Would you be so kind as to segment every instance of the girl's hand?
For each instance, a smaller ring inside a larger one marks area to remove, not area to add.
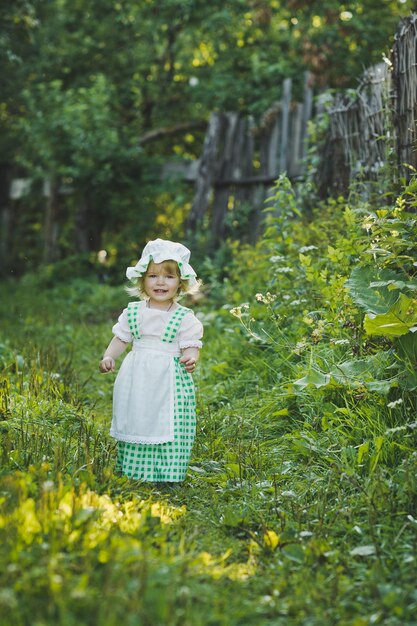
[[[99,368],[101,372],[105,373],[115,371],[115,361],[124,351],[126,349],[127,343],[122,340],[116,336],[114,336],[105,351],[105,355],[99,364]]]
[[[183,353],[183,354],[178,361],[184,365],[185,369],[188,373],[192,373],[196,366],[198,360],[199,354],[199,350],[196,348],[186,348]]]
[[[99,365],[99,368],[102,373],[106,373],[111,371],[115,371],[115,361],[112,357],[108,356],[105,356],[101,361]]]

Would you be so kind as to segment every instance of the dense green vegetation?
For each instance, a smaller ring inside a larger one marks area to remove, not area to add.
[[[193,186],[175,178],[161,180],[161,167],[167,160],[188,161],[200,156],[205,127],[211,111],[237,111],[253,115],[257,126],[265,112],[281,98],[283,79],[292,77],[295,99],[301,97],[306,69],[311,73],[311,82],[317,92],[330,88],[356,87],[363,68],[381,61],[383,54],[388,54],[400,18],[415,7],[411,0],[351,0],[341,3],[335,0],[234,0],[224,1],[186,0],[141,1],[121,0],[6,0],[1,3],[0,61],[3,73],[0,101],[0,276],[19,275],[44,261],[55,262],[82,253],[85,266],[94,261],[100,248],[106,248],[109,262],[121,269],[138,254],[146,239],[163,230],[166,237],[184,237],[184,220],[192,203]],[[9,198],[11,180],[25,180],[24,187]],[[49,197],[44,195],[46,181]]]
[[[282,178],[275,189],[274,210],[266,213],[265,235],[255,248],[231,243],[226,267],[206,260],[206,297],[195,306],[206,323],[206,343],[198,373],[198,434],[187,482],[177,489],[140,484],[113,476],[115,445],[108,435],[112,379],[98,373],[97,362],[108,340],[111,323],[126,300],[121,288],[84,279],[65,281],[43,274],[26,275],[20,282],[1,285],[1,436],[2,448],[0,533],[1,575],[0,610],[4,626],[96,624],[211,626],[289,625],[404,626],[416,623],[417,474],[416,435],[416,339],[417,314],[415,182],[394,200],[372,201],[333,199],[305,217],[287,179]]]

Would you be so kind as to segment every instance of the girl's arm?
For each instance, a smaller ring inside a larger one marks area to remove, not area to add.
[[[123,353],[126,348],[128,344],[120,339],[116,336],[114,336],[107,348],[104,355],[102,360],[100,361],[99,368],[101,372],[105,373],[115,370],[115,360]]]
[[[194,370],[197,362],[199,358],[199,348],[195,347],[187,347],[182,350],[182,355],[179,362],[184,364],[186,371],[190,373]]]
[[[178,334],[179,344],[182,355],[178,362],[183,364],[187,372],[193,372],[199,358],[200,349],[202,345],[201,339],[203,335],[203,328],[201,322],[197,319],[195,315],[190,313],[184,317]]]

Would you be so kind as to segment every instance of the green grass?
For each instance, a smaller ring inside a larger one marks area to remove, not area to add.
[[[236,248],[223,285],[218,281],[204,304],[205,345],[196,375],[198,406],[198,431],[186,483],[176,488],[145,484],[114,476],[115,442],[108,436],[114,375],[99,375],[97,363],[110,337],[111,326],[126,301],[123,290],[81,279],[47,289],[32,275],[15,284],[0,284],[0,436],[1,440],[0,499],[0,613],[2,626],[142,625],[153,626],[417,626],[417,437],[414,369],[417,349],[410,332],[400,344],[378,337],[367,337],[362,326],[363,313],[344,287],[353,267],[368,266],[368,244],[354,224],[354,213],[339,200],[321,208],[310,224],[282,212],[270,222],[258,246]],[[405,262],[391,234],[394,214],[377,221],[379,244],[386,247],[392,272]],[[413,272],[416,220],[410,216],[408,266],[401,267],[404,289],[414,293],[407,272]],[[377,296],[359,269],[357,289],[364,304]],[[285,210],[285,194],[276,198]]]

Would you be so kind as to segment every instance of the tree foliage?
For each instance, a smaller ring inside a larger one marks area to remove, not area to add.
[[[186,128],[184,121],[199,128],[212,110],[238,110],[258,116],[279,98],[282,79],[293,76],[296,91],[301,89],[304,70],[311,70],[318,87],[354,85],[364,66],[381,59],[382,53],[388,51],[399,17],[411,7],[410,0],[336,2],[259,0],[241,1],[166,0],[162,2],[122,0],[4,0],[0,12],[3,27],[0,42],[3,88],[0,102],[1,202],[4,213],[10,177],[22,176],[70,182],[75,195],[65,200],[59,230],[67,235],[57,242],[61,254],[79,248],[71,223],[83,212],[82,228],[87,229],[87,239],[92,250],[106,241],[115,244],[114,235],[136,237],[136,246],[163,224],[168,232],[179,231],[193,191],[178,184],[163,187],[157,172],[161,157],[197,158],[201,147],[202,134]],[[37,198],[38,208],[32,218],[38,231],[43,232],[43,201]],[[127,223],[127,227],[118,225],[120,208]],[[148,134],[161,128],[171,128],[171,133]],[[144,136],[158,138],[141,145],[140,139]],[[19,209],[26,215],[27,200]]]

